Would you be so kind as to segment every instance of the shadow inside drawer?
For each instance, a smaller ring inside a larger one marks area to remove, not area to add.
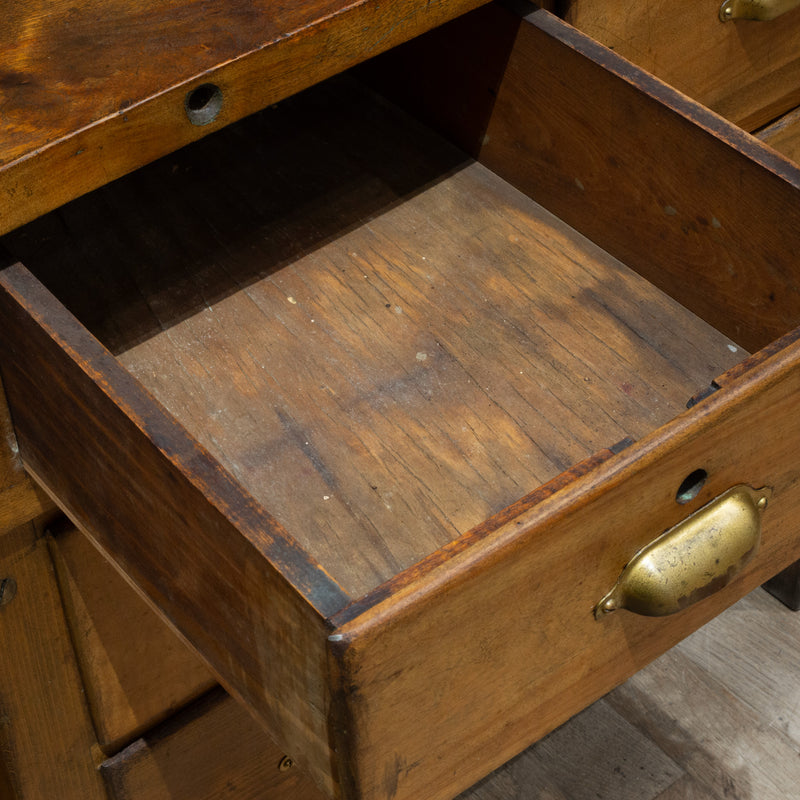
[[[738,346],[478,163],[345,76],[301,94],[95,192],[5,237],[6,244],[230,472],[354,596],[361,595],[591,454],[627,436],[640,438],[682,411],[686,399],[745,355]]]

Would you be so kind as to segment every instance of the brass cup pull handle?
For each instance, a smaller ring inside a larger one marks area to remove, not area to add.
[[[755,554],[760,544],[761,518],[771,495],[769,487],[756,490],[740,484],[730,489],[648,544],[626,565],[616,584],[600,601],[595,608],[595,616],[599,619],[618,609],[625,609],[645,616],[662,616],[675,613],[712,594],[728,584]]]
[[[720,8],[719,17],[724,22],[738,20],[746,20],[769,21],[799,6],[800,0],[725,0]]]

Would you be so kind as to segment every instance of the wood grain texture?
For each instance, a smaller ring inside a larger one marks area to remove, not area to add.
[[[40,800],[44,798],[84,798],[88,800],[103,800],[106,796],[95,762],[99,752],[83,694],[81,683],[46,542],[42,539],[35,540],[32,525],[3,536],[0,557],[0,578],[12,578],[16,583],[16,592],[11,601],[0,606],[0,635],[3,645],[0,649],[0,761],[5,762],[8,782],[13,786],[13,800]]]
[[[9,245],[119,357],[121,361],[354,598],[363,594],[598,450],[629,436],[639,438],[684,409],[685,400],[744,352],[479,165],[358,87],[341,80],[307,94],[135,176],[8,237]]]
[[[222,691],[213,693],[137,741],[101,765],[101,771],[108,787],[111,800],[283,800],[323,800],[324,796],[296,766],[284,771],[278,767],[286,754],[276,746],[246,711]]]
[[[489,167],[746,348],[755,351],[800,324],[799,281],[795,270],[798,226],[788,223],[787,209],[793,208],[800,177],[797,167],[723,119],[543,11],[532,13],[521,26],[519,12],[488,5],[383,57],[372,75],[406,106],[465,147],[482,144],[472,152]],[[484,43],[484,29],[507,41],[518,30],[510,59]],[[487,69],[475,79],[476,52],[482,53]],[[768,232],[780,221],[781,235]],[[515,3],[524,11],[531,3]]]
[[[778,151],[794,162],[800,162],[800,109],[794,109],[771,124],[759,130],[756,134],[757,138]]]
[[[660,794],[684,775],[682,768],[646,736],[629,723],[604,700],[600,700],[566,724],[479,783],[459,796],[457,800],[524,800],[528,798],[552,800],[659,800]]]
[[[781,800],[794,796],[800,769],[797,756],[798,729],[795,711],[800,701],[800,686],[796,666],[800,651],[800,620],[761,591],[755,590],[606,696],[459,796],[458,800],[729,800],[733,798]]]
[[[2,385],[0,383],[0,535],[13,530],[52,510],[54,505],[45,492],[36,485],[25,473],[19,451]]]
[[[633,445],[510,522],[469,535],[469,545],[440,562],[435,557],[396,580],[395,592],[352,620],[340,614],[339,641],[332,642],[332,669],[340,669],[339,750],[349,754],[351,791],[358,797],[449,797],[613,687],[746,592],[797,558],[796,516],[800,497],[795,453],[800,430],[794,402],[800,386],[800,344],[795,342],[644,440]],[[598,623],[592,615],[593,606],[615,581],[621,569],[644,544],[726,488],[740,482],[774,487],[775,495],[765,520],[760,555],[740,578],[717,595],[670,618],[648,619],[622,612]],[[680,506],[674,495],[684,476],[701,466],[710,478],[692,506]]]
[[[800,721],[795,713],[800,701],[800,687],[796,667],[800,618],[764,592],[754,592],[681,644],[679,651],[699,669],[709,673],[720,687],[714,692],[717,697],[729,696],[749,714],[756,714],[760,729],[769,730],[796,752],[800,739]],[[769,768],[766,764],[755,766],[769,779],[774,771],[776,777],[781,770]],[[789,774],[778,780],[797,779],[797,772],[790,769],[797,759],[793,758],[791,764],[783,769]],[[686,716],[691,719],[691,714],[687,709]]]
[[[800,777],[796,743],[761,722],[758,708],[741,701],[707,670],[700,667],[679,650],[664,656],[649,669],[618,690],[609,700],[662,750],[685,767],[688,774],[715,798],[736,797],[757,797],[766,800],[782,800],[794,794]],[[772,684],[774,697],[781,695],[780,684]],[[707,697],[706,702],[691,702],[694,697]],[[742,657],[737,653],[733,660],[734,664]],[[706,703],[714,705],[712,712]]]
[[[109,754],[115,753],[134,738],[213,686],[215,682],[204,664],[127,583],[78,529],[68,526],[51,541],[51,549],[87,699],[100,746]]]
[[[0,232],[5,232],[65,202],[257,110],[479,5],[482,0],[445,0],[384,3],[373,0],[306,0],[299,2],[232,0],[212,9],[197,0],[85,2],[13,0],[5,4],[0,49],[5,54],[0,89],[4,118],[0,147]],[[224,103],[215,121],[205,126],[192,125],[183,108],[188,92],[211,81],[221,89]]]
[[[480,160],[749,350],[756,350],[800,324],[800,282],[795,268],[800,226],[784,223],[787,209],[794,207],[800,174],[797,168],[734,127],[575,31],[542,10],[530,15],[522,26],[497,99]],[[780,223],[780,236],[772,226]]]
[[[11,405],[19,412],[14,421],[27,467],[68,513],[184,636],[197,648],[228,687],[256,710],[277,739],[293,750],[318,782],[333,791],[327,741],[324,642],[325,614],[342,605],[344,593],[156,403],[82,327],[22,268],[8,267],[3,273],[3,376]],[[47,384],[47,394],[36,390]],[[303,590],[319,605],[312,605]]]
[[[565,20],[629,60],[746,129],[751,130],[773,120],[800,102],[800,11],[795,10],[770,23],[737,22],[721,23],[718,16],[720,5],[716,0],[654,0],[645,4],[633,4],[619,0],[566,0],[561,6]]]

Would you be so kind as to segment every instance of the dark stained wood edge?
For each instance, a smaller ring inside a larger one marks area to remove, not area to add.
[[[687,403],[687,408],[691,408],[724,386],[739,378],[750,370],[758,366],[781,350],[800,339],[800,326],[772,342],[760,350],[744,359],[738,364],[715,378],[710,385],[690,398]]]
[[[65,511],[207,663],[231,693],[244,700],[276,738],[320,784],[332,791],[336,780],[328,751],[325,645],[329,616],[349,602],[346,594],[211,457],[154,400],[21,264],[0,272],[0,365],[25,466]]]
[[[566,489],[577,480],[590,474],[618,452],[627,449],[633,442],[627,439],[620,442],[625,446],[615,452],[616,445],[602,450],[581,461],[478,525],[458,537],[355,601],[332,617],[331,621],[335,628],[348,624],[363,613],[383,602],[389,600],[399,592],[413,586],[417,580],[439,568],[456,556],[474,547],[500,529],[513,523],[519,526],[523,524],[519,518],[545,500]]]
[[[298,592],[324,617],[338,610],[348,597],[336,582],[240,485],[118,362],[60,303],[22,264],[15,264],[0,273],[0,287],[49,335],[56,346],[70,357],[86,376],[102,389],[105,395],[139,430],[174,470],[242,532],[242,537]],[[18,350],[19,346],[8,336],[8,350]],[[46,393],[56,392],[56,387],[50,384]]]
[[[106,183],[256,111],[342,71],[483,4],[489,0],[406,0],[402,13],[390,10],[378,0],[360,0],[346,5],[339,13],[327,16],[227,62],[219,64],[178,85],[163,88],[150,96],[0,168],[0,233],[4,233]],[[187,120],[183,102],[190,91],[211,81],[222,90],[224,101],[218,117],[206,126],[193,125]]]
[[[718,388],[729,384],[741,377],[747,372],[757,367],[784,349],[800,340],[800,327],[797,327],[786,334],[771,342],[716,378],[714,384]]]
[[[571,49],[650,96],[683,117],[745,155],[751,160],[800,189],[800,167],[772,148],[766,147],[753,136],[700,103],[681,93],[652,74],[638,67],[612,50],[587,36],[546,10],[538,9],[525,16],[526,20]]]

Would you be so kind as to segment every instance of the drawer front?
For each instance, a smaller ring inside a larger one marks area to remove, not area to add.
[[[573,0],[566,4],[565,19],[576,27],[683,92],[749,131],[765,125],[800,103],[800,10],[791,11],[769,22],[741,21],[721,22],[719,18],[720,1],[716,0],[687,0],[632,3],[621,0]]]
[[[134,738],[216,684],[207,667],[124,580],[82,533],[70,526],[53,539],[53,557],[89,704],[100,745],[106,753],[114,753]]]
[[[0,579],[3,585],[0,595],[0,737],[0,796],[5,800],[38,800],[42,798],[63,798],[67,800],[107,800],[96,766],[97,744],[82,685],[82,678],[74,654],[46,538],[37,538],[33,525],[26,525],[0,538]]]
[[[521,751],[529,742],[548,733],[800,556],[797,522],[800,500],[796,453],[800,436],[796,400],[800,387],[800,343],[794,342],[650,437],[583,474],[534,498],[532,507],[468,535],[481,546],[455,543],[445,559],[433,557],[396,581],[388,598],[385,591],[351,620],[354,608],[334,619],[339,625],[330,663],[340,679],[338,730],[357,733],[339,736],[339,751],[347,755],[353,797],[446,798]],[[771,489],[772,498],[764,515],[760,550],[743,572],[725,588],[672,616],[653,618],[622,610],[597,619],[594,610],[638,551],[687,514],[741,482]],[[679,487],[700,467],[709,477],[697,498],[685,506],[678,501]]]
[[[241,800],[325,800],[323,796],[293,762],[272,741],[245,710],[228,696],[220,691],[211,694],[135,742],[100,766],[111,800],[216,800],[225,796]]]

